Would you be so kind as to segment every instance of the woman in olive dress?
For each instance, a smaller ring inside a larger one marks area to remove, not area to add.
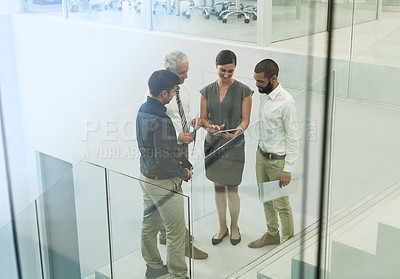
[[[219,230],[212,238],[212,245],[219,244],[225,237],[229,235],[226,218],[226,209],[228,204],[231,222],[230,227],[230,240],[233,245],[237,244],[241,241],[241,237],[238,225],[238,220],[240,209],[240,199],[238,193],[238,185],[241,183],[244,163],[244,139],[242,133],[249,126],[252,100],[252,90],[247,86],[233,78],[233,76],[237,62],[236,56],[231,50],[223,50],[216,56],[216,66],[218,74],[218,79],[200,90],[201,95],[201,100],[200,125],[206,129],[207,133],[204,145],[205,154],[206,174],[207,178],[214,182],[215,198],[216,205],[219,222]],[[222,132],[226,130],[234,130],[232,131]],[[214,134],[219,131],[220,133]]]

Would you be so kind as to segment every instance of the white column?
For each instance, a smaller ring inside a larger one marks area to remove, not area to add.
[[[257,0],[257,44],[260,46],[267,46],[271,44],[272,42],[272,0]]]

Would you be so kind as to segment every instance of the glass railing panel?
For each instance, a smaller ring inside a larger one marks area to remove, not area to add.
[[[110,262],[108,226],[105,169],[88,163],[80,162],[70,171],[62,177],[56,183],[37,200],[43,264],[43,269],[47,278],[83,278],[93,276],[96,270]]]
[[[27,278],[31,277],[36,278],[41,278],[42,274],[41,267],[40,255],[39,242],[39,233],[37,227],[37,221],[35,203],[32,203],[16,216],[15,220],[17,236],[18,240],[18,250],[20,258],[21,268],[23,278]]]
[[[1,246],[0,253],[0,278],[18,279],[17,265],[16,260],[16,255],[15,251],[14,242],[11,223],[8,223],[0,229],[0,248]]]
[[[257,22],[256,17],[257,5],[257,1],[238,1],[240,8],[236,9],[236,2],[232,0],[232,3],[217,1],[206,1],[202,0],[196,1],[184,1],[178,0],[176,5],[169,8],[168,4],[175,1],[153,1],[153,27],[156,30],[201,36],[236,41],[250,42],[255,43],[257,40]]]
[[[349,99],[337,98],[334,112],[333,149],[331,211],[342,208],[346,213],[341,220],[330,225],[328,258],[328,278],[356,277],[361,278],[391,278],[396,276],[399,265],[391,260],[394,251],[398,252],[398,244],[388,244],[386,240],[398,238],[399,224],[393,221],[398,219],[400,168],[398,157],[399,151],[400,129],[392,121],[400,116],[400,100],[397,93],[400,88],[398,80],[400,65],[395,42],[399,36],[399,23],[392,22],[393,13],[382,13],[382,20],[373,24],[367,23],[374,28],[354,28],[353,45],[354,54],[349,65]],[[355,22],[365,20],[356,9]],[[370,42],[369,38],[382,35],[381,39]],[[370,1],[357,1],[357,7],[366,4]],[[333,47],[339,48],[341,42],[334,42]],[[380,77],[378,86],[375,80],[376,75]]]
[[[131,0],[113,1],[115,0],[68,0],[68,14],[70,18],[74,18],[90,20],[106,23],[129,26],[140,28],[147,28],[147,1]]]
[[[113,278],[120,279],[131,277],[137,278],[144,277],[146,272],[146,265],[143,259],[143,251],[149,251],[148,249],[143,250],[143,244],[141,239],[144,216],[147,216],[146,221],[147,233],[151,235],[149,241],[157,245],[164,265],[167,264],[167,246],[159,243],[159,231],[157,227],[162,228],[162,221],[159,216],[159,212],[169,212],[176,211],[173,217],[180,216],[183,218],[174,221],[174,223],[180,222],[184,223],[189,230],[190,211],[189,210],[189,197],[182,194],[179,184],[180,179],[164,180],[156,180],[153,182],[160,185],[166,182],[166,187],[173,187],[176,182],[176,191],[172,191],[162,187],[117,172],[109,171],[108,176],[110,199],[111,228],[112,234]],[[191,267],[191,263],[187,257],[186,262],[189,276]],[[96,272],[99,274],[111,275],[102,268]],[[177,258],[172,254],[168,260],[172,262]],[[162,214],[168,219],[167,215]],[[182,227],[182,233],[185,233]],[[146,196],[143,195],[145,190]]]

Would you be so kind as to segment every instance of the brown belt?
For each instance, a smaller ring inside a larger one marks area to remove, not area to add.
[[[285,156],[287,155],[278,155],[273,153],[263,152],[258,146],[258,149],[263,156],[267,159],[274,160],[280,160],[285,159]]]

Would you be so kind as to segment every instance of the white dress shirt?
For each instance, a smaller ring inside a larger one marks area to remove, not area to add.
[[[166,113],[171,119],[175,129],[177,138],[178,138],[179,134],[183,132],[181,120],[177,103],[176,98],[176,96],[174,96],[169,103],[165,105],[167,109]],[[180,89],[179,88],[179,93],[182,104],[188,125],[192,126],[191,125],[192,118],[190,108],[190,90],[188,86],[184,83],[179,85]],[[149,96],[149,92],[147,92],[145,97]],[[178,144],[182,144],[182,142],[178,140]]]
[[[260,119],[259,126],[259,147],[263,152],[272,153],[279,155],[286,155],[285,160],[285,165],[283,171],[288,172],[292,172],[295,168],[299,150],[299,135],[296,114],[295,102],[292,96],[279,84],[270,94],[260,94],[260,106],[259,115]]]

